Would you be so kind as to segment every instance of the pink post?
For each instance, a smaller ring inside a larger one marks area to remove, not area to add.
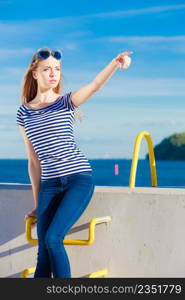
[[[115,171],[114,169],[115,175],[117,175],[119,174],[119,165],[117,164],[115,164]]]

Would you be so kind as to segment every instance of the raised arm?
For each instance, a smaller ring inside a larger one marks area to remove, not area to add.
[[[79,106],[90,98],[96,91],[100,90],[103,86],[118,68],[122,69],[126,69],[129,67],[131,60],[129,56],[128,55],[134,53],[131,51],[127,51],[129,52],[123,52],[121,53],[116,57],[100,72],[98,74],[90,83],[84,86],[78,90],[72,92],[72,102],[73,102],[75,106]]]

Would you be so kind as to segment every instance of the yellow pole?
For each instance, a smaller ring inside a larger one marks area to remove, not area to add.
[[[136,173],[138,161],[138,157],[141,143],[142,138],[145,137],[147,142],[148,149],[149,155],[150,168],[151,176],[152,186],[157,186],[157,179],[156,168],[155,157],[153,149],[153,145],[152,140],[149,133],[145,131],[143,131],[138,134],[138,135],[135,142],[133,155],[130,174],[129,186],[130,188],[134,188],[135,186]]]
[[[111,221],[111,216],[106,216],[102,217],[92,218],[89,224],[89,236],[87,240],[71,240],[65,239],[62,241],[61,242],[66,245],[91,245],[95,240],[95,228],[96,224],[104,223],[108,223],[107,224]],[[28,242],[34,245],[37,245],[38,243],[38,239],[33,239],[32,236],[32,225],[33,223],[36,219],[36,217],[32,216],[26,219],[26,224],[25,235]]]

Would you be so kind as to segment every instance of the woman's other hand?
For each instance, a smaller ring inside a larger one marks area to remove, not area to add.
[[[32,216],[36,217],[36,213],[37,209],[33,209],[33,210],[25,215],[24,220],[26,223],[26,219]],[[34,225],[36,224],[36,220],[31,224]]]

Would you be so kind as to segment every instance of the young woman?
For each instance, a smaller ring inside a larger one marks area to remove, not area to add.
[[[78,90],[61,95],[61,81],[62,75],[61,52],[46,47],[37,50],[34,54],[24,77],[22,92],[22,104],[17,111],[17,122],[23,136],[28,156],[28,170],[32,187],[34,202],[34,209],[25,216],[25,220],[30,216],[37,216],[37,222],[38,249],[37,258],[37,263],[34,278],[43,277],[71,278],[71,273],[69,260],[63,244],[64,237],[72,226],[79,218],[87,207],[93,194],[95,186],[93,172],[89,162],[83,153],[77,146],[74,140],[73,129],[74,114],[77,108],[90,98],[96,91],[100,89],[117,68],[128,69],[131,60],[128,55],[133,52],[124,52],[120,54],[115,58],[89,83]]]

